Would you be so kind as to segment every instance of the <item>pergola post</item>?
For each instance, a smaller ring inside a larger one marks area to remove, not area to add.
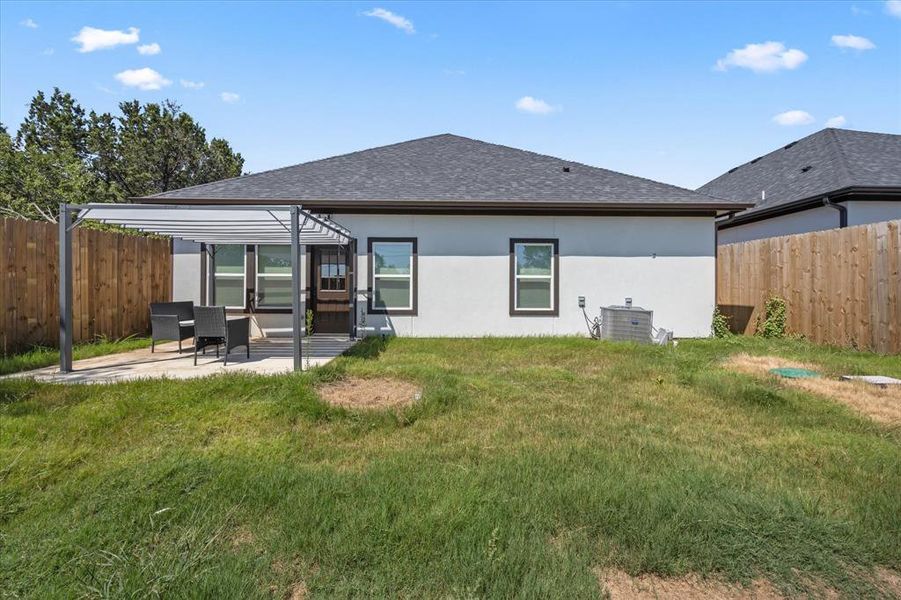
[[[354,340],[357,334],[357,289],[358,285],[357,262],[357,242],[355,237],[348,240],[347,251],[346,269],[348,282],[348,288],[350,292],[349,305],[350,318],[349,321],[349,339]]]
[[[215,244],[205,244],[206,248],[204,258],[207,264],[206,275],[206,280],[204,284],[206,287],[206,293],[205,297],[207,306],[212,306],[216,304],[215,293],[215,254],[216,248]]]
[[[304,321],[301,297],[302,281],[300,231],[300,208],[295,205],[290,207],[290,228],[292,272],[292,312],[293,334],[293,351],[294,371],[302,371],[302,329]]]
[[[72,238],[71,214],[69,205],[61,202],[58,222],[59,230],[59,301],[60,373],[68,373],[72,371],[72,303],[73,299],[72,284]]]

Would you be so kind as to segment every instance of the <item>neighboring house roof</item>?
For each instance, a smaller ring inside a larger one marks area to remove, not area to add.
[[[182,203],[189,202],[295,202],[324,207],[358,206],[451,206],[547,207],[552,209],[572,205],[627,207],[632,206],[731,210],[744,207],[732,201],[714,198],[683,188],[535,153],[449,134],[442,134],[163,193],[145,198],[141,201]]]
[[[788,208],[832,194],[859,191],[873,194],[901,192],[901,135],[827,128],[735,168],[700,187],[697,191],[719,197],[757,203],[754,207],[736,215],[736,219],[772,213],[781,208]]]

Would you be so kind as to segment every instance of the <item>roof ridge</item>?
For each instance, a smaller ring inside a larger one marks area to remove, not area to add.
[[[628,177],[648,182],[681,191],[686,191],[695,194],[713,197],[708,194],[694,190],[640,176],[591,165],[538,152],[506,145],[453,134],[443,134],[450,136],[506,149],[529,154],[540,157],[554,160],[616,175]]]
[[[824,135],[830,132],[833,128],[822,129],[787,143],[757,157],[730,168],[725,172],[719,175],[698,188],[698,190],[716,181],[721,178],[724,178],[745,166],[756,163],[769,157],[816,136],[820,135]]]
[[[836,128],[826,128],[827,135],[826,139],[829,146],[836,154],[838,158],[837,165],[841,172],[839,180],[846,185],[850,185],[853,181],[850,164],[838,136]]]
[[[449,133],[442,133],[404,141],[391,143],[373,147],[334,155],[266,170],[218,180],[177,189],[178,190],[169,190],[148,196],[152,198],[162,196],[171,192],[203,188],[214,184],[218,184],[239,179],[247,179],[262,175],[266,175],[294,168],[299,166],[311,164],[336,158],[348,156],[372,150],[388,148],[412,142],[435,138],[448,136],[459,137]]]

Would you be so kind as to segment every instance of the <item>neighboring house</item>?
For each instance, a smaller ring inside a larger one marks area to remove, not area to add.
[[[580,298],[584,296],[589,317],[594,317],[602,305],[622,304],[627,296],[637,305],[653,310],[655,325],[672,329],[678,337],[708,336],[715,299],[715,218],[750,204],[716,199],[682,188],[517,149],[446,134],[396,144],[156,195],[140,201],[163,204],[299,204],[306,210],[326,215],[350,230],[356,242],[343,246],[307,246],[304,267],[305,306],[314,313],[314,332],[354,332],[358,335],[390,333],[411,336],[497,336],[587,334]],[[290,258],[287,246],[220,246],[201,253],[200,245],[180,241],[175,247],[174,298],[227,305],[231,310],[252,313],[256,327],[268,333],[291,332]]]
[[[754,203],[754,207],[720,219],[718,223],[718,243],[723,244],[863,224],[901,218],[901,135],[828,128],[789,144],[775,151],[732,169],[701,187],[696,191],[716,197]]]

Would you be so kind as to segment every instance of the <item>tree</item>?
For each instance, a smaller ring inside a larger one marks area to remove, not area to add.
[[[70,94],[61,92],[58,88],[55,88],[48,102],[43,92],[39,91],[31,101],[28,113],[17,134],[17,145],[21,148],[26,148],[45,153],[68,150],[74,151],[81,158],[85,157],[87,150],[87,123],[84,110]]]
[[[214,138],[208,142],[205,130],[175,103],[170,101],[142,104],[137,100],[120,103],[118,116],[93,111],[88,115],[72,96],[55,88],[49,100],[40,90],[31,101],[28,112],[14,140],[0,124],[0,211],[22,217],[53,220],[60,203],[115,202],[241,175],[244,160],[224,139]]]

